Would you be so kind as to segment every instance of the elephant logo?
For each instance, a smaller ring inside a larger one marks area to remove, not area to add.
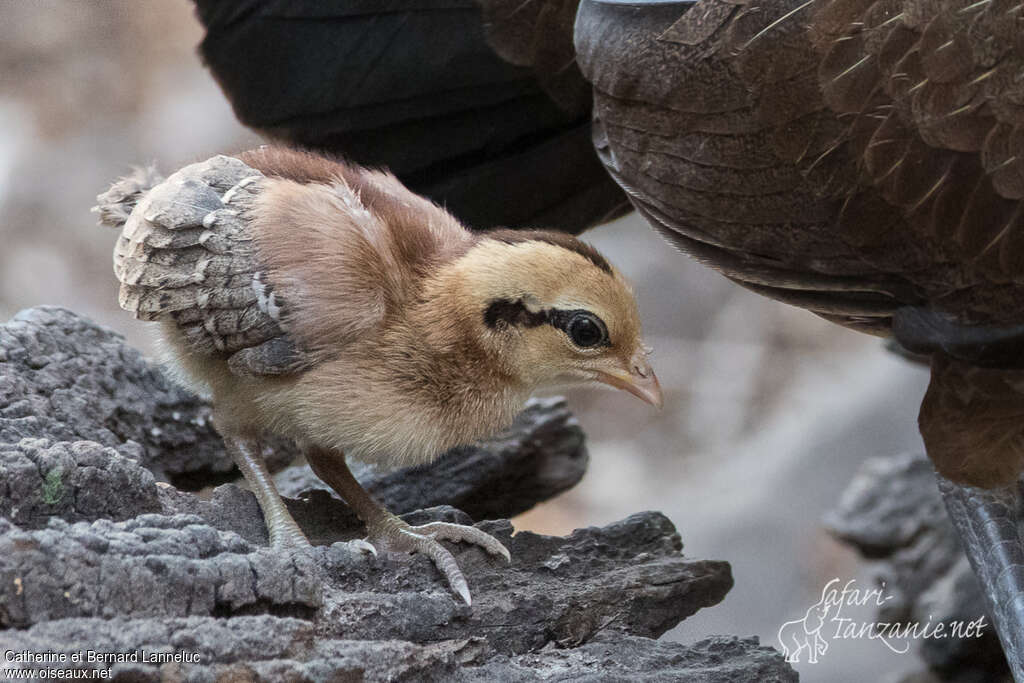
[[[824,655],[828,648],[828,642],[821,636],[821,631],[826,622],[826,618],[831,608],[838,606],[832,601],[827,600],[826,596],[833,582],[826,585],[819,601],[810,607],[802,618],[783,623],[778,630],[777,637],[786,661],[790,663],[800,663],[801,652],[806,651],[808,663],[817,663],[819,655]]]

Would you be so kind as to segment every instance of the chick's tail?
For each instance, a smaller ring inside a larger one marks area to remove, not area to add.
[[[158,173],[154,164],[146,167],[137,167],[129,174],[115,181],[107,191],[97,196],[97,204],[91,211],[99,215],[99,223],[111,227],[120,229],[124,225],[135,206],[144,194],[163,181],[163,177]]]

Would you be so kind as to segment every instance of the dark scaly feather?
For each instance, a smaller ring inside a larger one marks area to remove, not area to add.
[[[302,357],[278,321],[285,302],[274,299],[271,307],[258,276],[262,269],[245,212],[247,203],[260,186],[262,174],[234,158],[221,156],[186,167],[146,191],[134,194],[110,191],[99,198],[109,206],[123,195],[133,201],[120,212],[101,209],[101,215],[114,217],[106,221],[123,230],[115,249],[115,272],[120,282],[119,305],[143,319],[176,323],[186,343],[195,354],[227,357],[231,371],[258,374],[280,374],[302,370]]]

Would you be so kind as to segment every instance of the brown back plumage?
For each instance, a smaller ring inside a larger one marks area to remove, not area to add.
[[[296,315],[285,318],[292,335],[308,350],[327,353],[379,325],[417,296],[418,284],[425,273],[465,252],[473,242],[472,237],[451,215],[424,198],[409,191],[392,174],[362,168],[301,151],[277,147],[265,147],[239,156],[276,182],[269,185],[250,210],[250,218],[260,226],[257,243],[270,280],[286,293]]]
[[[689,252],[754,289],[868,331],[886,332],[892,312],[901,305],[927,304],[971,322],[1010,322],[1021,317],[1015,304],[1024,292],[1024,93],[1018,77],[1024,68],[1024,15],[1017,0],[977,2],[966,0],[748,0],[737,2],[706,0],[683,14],[683,3],[625,17],[625,10],[596,3],[584,4],[577,35],[580,63],[596,90],[597,145],[609,170],[628,188],[639,210]]]

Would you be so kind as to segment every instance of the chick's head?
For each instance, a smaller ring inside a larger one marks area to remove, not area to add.
[[[569,235],[539,231],[502,231],[489,233],[458,264],[467,315],[482,346],[499,359],[506,371],[534,390],[592,382],[600,382],[629,392],[654,406],[662,406],[662,392],[648,361],[649,350],[643,341],[638,307],[632,289],[619,272],[593,248]]]

